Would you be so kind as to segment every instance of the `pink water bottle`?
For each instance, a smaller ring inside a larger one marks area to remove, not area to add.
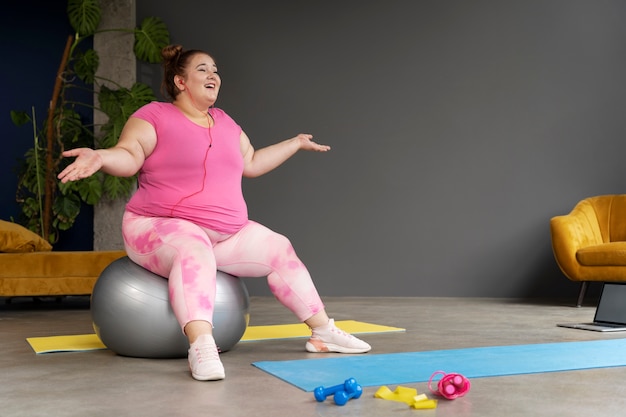
[[[469,390],[471,385],[469,380],[461,374],[454,373],[448,374],[442,371],[436,371],[430,378],[428,385],[429,388],[432,393],[451,400],[465,395]],[[433,379],[438,375],[443,375],[437,384],[437,389],[432,388]]]

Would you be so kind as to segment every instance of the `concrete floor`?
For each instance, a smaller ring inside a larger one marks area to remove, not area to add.
[[[304,339],[239,343],[234,349],[221,355],[226,371],[226,380],[218,382],[197,382],[190,377],[186,359],[141,359],[120,357],[107,350],[35,355],[25,338],[39,336],[92,333],[88,297],[69,297],[60,302],[48,298],[37,303],[30,299],[0,300],[0,342],[1,350],[0,415],[13,417],[120,416],[146,417],[207,415],[224,417],[235,416],[436,416],[440,417],[587,416],[597,417],[623,415],[626,404],[626,367],[565,372],[473,379],[470,394],[452,401],[441,400],[436,410],[414,410],[404,404],[373,398],[376,387],[365,387],[362,397],[340,408],[331,401],[317,403],[311,395],[252,366],[252,362],[264,360],[286,360],[320,357],[304,352]],[[407,332],[369,335],[362,337],[373,346],[372,354],[500,345],[592,340],[626,337],[625,333],[605,334],[556,327],[556,323],[592,320],[595,306],[573,307],[574,300],[545,302],[492,299],[436,298],[326,298],[327,309],[336,320],[356,320],[405,328]],[[251,302],[251,325],[294,323],[292,315],[272,298],[252,297]],[[401,384],[426,393],[427,383]]]

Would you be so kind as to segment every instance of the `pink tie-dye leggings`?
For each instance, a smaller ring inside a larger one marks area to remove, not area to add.
[[[212,323],[216,290],[216,270],[242,277],[267,277],[270,290],[279,301],[293,312],[299,320],[304,321],[325,308],[307,269],[297,256],[289,240],[285,237],[251,220],[240,230],[234,234],[222,234],[182,219],[142,216],[126,211],[123,218],[122,229],[127,254],[131,260],[156,274],[169,279],[169,294],[172,308],[183,330],[189,321],[202,320]]]

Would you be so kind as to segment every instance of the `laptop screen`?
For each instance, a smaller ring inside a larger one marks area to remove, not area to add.
[[[626,324],[626,283],[605,283],[602,290],[602,294],[596,310],[594,321],[599,323]]]

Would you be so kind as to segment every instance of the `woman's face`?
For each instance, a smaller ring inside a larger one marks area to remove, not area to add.
[[[190,60],[186,69],[186,76],[184,80],[181,80],[184,86],[183,94],[186,90],[190,94],[195,104],[204,107],[208,107],[214,104],[217,99],[221,84],[221,80],[217,72],[217,67],[214,61],[209,55],[203,54],[196,54]]]

